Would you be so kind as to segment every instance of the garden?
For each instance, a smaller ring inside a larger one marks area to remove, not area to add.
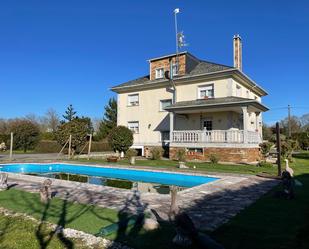
[[[259,175],[276,178],[278,171],[277,165],[271,160],[276,148],[273,130],[268,126],[267,141],[261,144],[261,152],[264,158],[257,165],[239,164],[227,164],[220,162],[219,155],[210,155],[209,162],[193,161],[186,161],[186,151],[182,149],[177,150],[175,160],[169,160],[163,157],[163,150],[156,148],[152,149],[149,159],[138,157],[136,151],[130,148],[133,143],[133,134],[128,128],[115,125],[115,101],[111,100],[106,108],[105,117],[96,132],[90,119],[86,117],[78,117],[72,106],[68,107],[62,121],[50,110],[45,123],[48,129],[31,117],[0,122],[0,137],[1,143],[7,145],[11,143],[10,132],[14,134],[13,147],[15,153],[57,153],[63,149],[63,153],[69,153],[71,158],[61,160],[61,162],[72,163],[107,165],[119,168],[154,169],[188,173],[202,173],[249,177]],[[145,213],[141,222],[135,222],[131,223],[128,214],[111,207],[101,207],[92,203],[87,204],[64,198],[50,196],[46,202],[42,202],[41,192],[35,191],[28,191],[10,186],[6,191],[0,191],[0,248],[117,248],[122,245],[137,249],[142,248],[177,248],[172,240],[179,231],[175,221],[163,220],[158,219],[159,225],[158,229],[148,230],[144,227],[143,220],[152,214]],[[293,186],[293,198],[284,198],[278,197],[278,191],[282,191],[282,183],[275,187],[251,205],[240,212],[226,223],[214,230],[199,230],[196,235],[210,237],[226,249],[247,248],[296,248],[303,249],[308,248],[309,210],[309,153],[305,150],[308,146],[307,131],[300,131],[292,137],[281,135],[281,160],[288,159],[298,185]],[[102,152],[117,151],[118,155],[113,152],[114,162],[110,156],[102,158],[81,158],[80,154],[87,154],[87,146],[91,142],[91,152]],[[95,194],[105,197],[108,193],[100,192]],[[202,248],[193,243],[189,248]],[[284,125],[280,133],[285,134]],[[110,241],[118,242],[113,246]]]

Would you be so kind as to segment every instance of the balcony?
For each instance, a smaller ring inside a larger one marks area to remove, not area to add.
[[[259,132],[254,131],[234,130],[213,130],[209,131],[205,130],[183,130],[175,131],[175,130],[171,132],[172,138],[171,143],[210,143],[215,143],[238,144],[242,143],[255,144],[260,144],[261,140]]]

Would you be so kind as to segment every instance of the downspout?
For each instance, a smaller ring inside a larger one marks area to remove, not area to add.
[[[173,77],[173,65],[171,57],[169,61],[170,65],[170,79],[169,77],[173,90],[173,97],[172,102],[174,105],[177,101],[177,91],[175,83]]]

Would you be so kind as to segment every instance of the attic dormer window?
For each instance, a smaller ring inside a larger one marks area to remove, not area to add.
[[[155,77],[156,79],[160,79],[164,77],[164,69],[162,68],[157,68],[155,71]]]
[[[172,70],[173,76],[177,76],[178,74],[178,68],[177,64],[173,64],[172,66]]]

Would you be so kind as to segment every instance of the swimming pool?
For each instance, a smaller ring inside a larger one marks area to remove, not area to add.
[[[176,185],[176,186],[188,188],[211,182],[217,180],[218,178],[203,176],[184,174],[176,173],[160,172],[144,170],[126,169],[106,167],[102,167],[86,165],[62,164],[56,163],[54,164],[0,164],[0,171],[5,172],[19,173],[26,174],[45,175],[47,176],[64,173],[65,174],[69,174],[93,177],[98,177],[110,179],[117,179],[124,180],[132,182],[137,182],[152,183],[166,185]]]

